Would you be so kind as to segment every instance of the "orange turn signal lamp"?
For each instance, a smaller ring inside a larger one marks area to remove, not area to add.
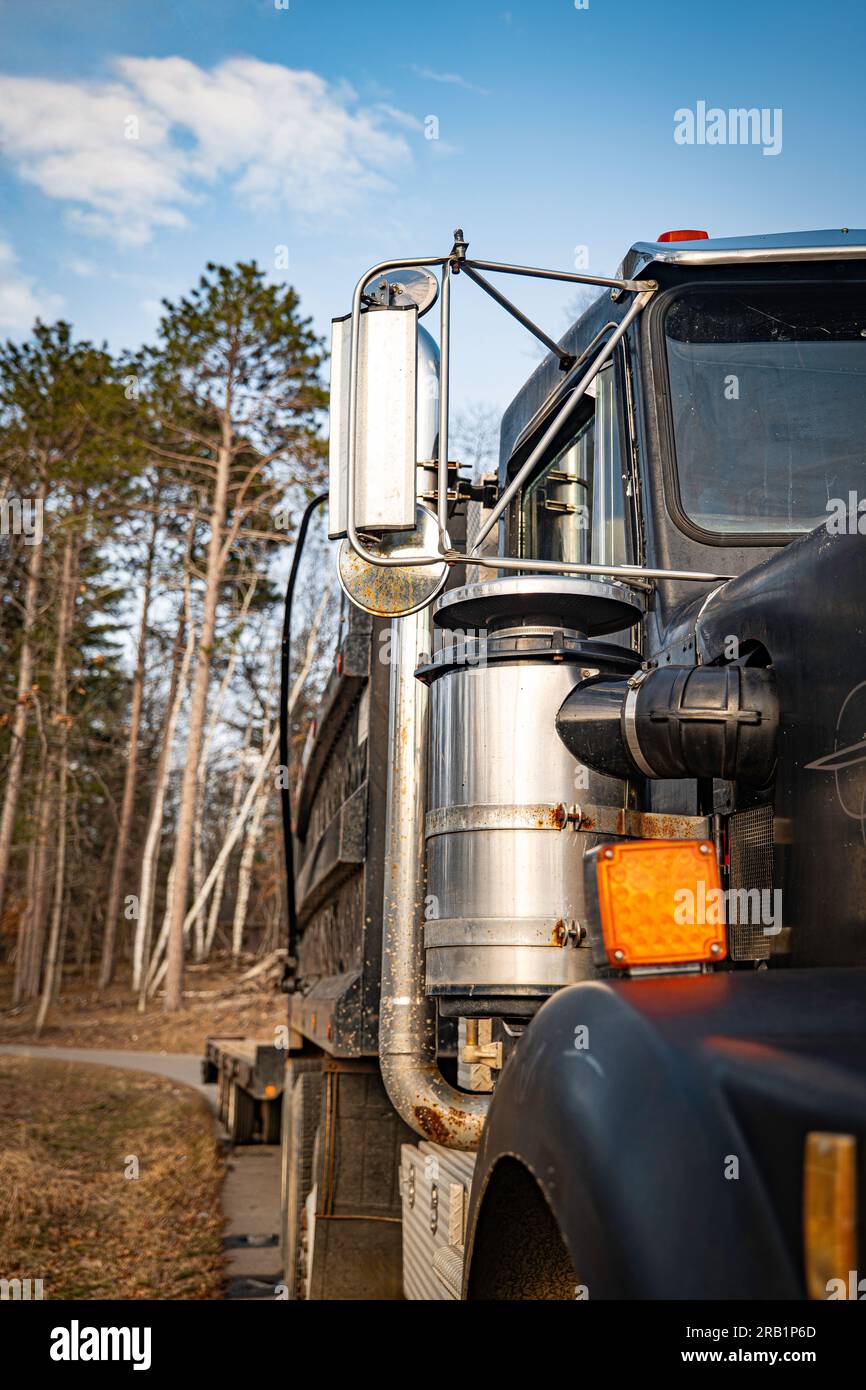
[[[727,955],[724,908],[717,855],[712,841],[672,840],[627,840],[598,847],[587,856],[589,925],[596,963],[622,968],[718,962]]]

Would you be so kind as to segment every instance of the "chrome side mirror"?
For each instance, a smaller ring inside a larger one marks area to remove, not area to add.
[[[378,616],[403,616],[427,605],[442,590],[447,574],[446,562],[417,563],[440,549],[437,516],[418,500],[418,493],[436,485],[439,411],[439,349],[417,319],[436,302],[439,281],[427,270],[404,268],[370,281],[363,289],[357,346],[357,362],[352,362],[352,315],[333,320],[330,457],[330,538],[344,537],[338,561],[339,581],[352,603]],[[349,415],[353,375],[357,382],[354,418],[354,526],[367,554],[389,559],[389,564],[377,565],[359,554],[349,541]]]
[[[355,421],[354,526],[366,532],[402,531],[415,527],[418,315],[416,305],[403,308],[372,308],[360,314]],[[333,320],[330,441],[329,452],[329,536],[335,538],[347,535],[349,510],[348,471],[352,320],[350,315]]]

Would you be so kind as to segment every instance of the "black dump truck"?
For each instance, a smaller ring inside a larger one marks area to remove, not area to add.
[[[446,254],[377,265],[357,282],[350,313],[334,321],[329,522],[345,604],[338,655],[290,801],[289,1016],[281,1086],[285,1281],[292,1299],[828,1299],[866,1295],[866,232],[846,230],[715,240],[693,230],[634,245],[612,278],[472,259],[461,231]],[[548,353],[503,416],[498,474],[472,479],[448,451],[451,295],[487,293],[547,348]],[[596,298],[561,340],[547,335],[501,289],[527,276],[594,285]],[[419,321],[438,302],[438,342]]]

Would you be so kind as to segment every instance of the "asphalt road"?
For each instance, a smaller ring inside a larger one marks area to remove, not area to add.
[[[216,1110],[216,1086],[201,1084],[200,1059],[191,1054],[177,1054],[66,1048],[19,1045],[0,1045],[0,1054],[110,1066],[125,1069],[134,1069],[167,1077],[192,1087],[205,1097],[212,1109]]]

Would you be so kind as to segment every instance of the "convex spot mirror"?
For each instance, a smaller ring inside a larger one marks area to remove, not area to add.
[[[438,523],[434,514],[422,504],[417,503],[415,527],[399,532],[390,532],[379,537],[362,535],[365,548],[382,557],[404,560],[404,565],[380,566],[364,560],[352,547],[347,538],[341,542],[338,560],[338,575],[342,589],[355,606],[378,617],[397,617],[416,612],[428,605],[441,592],[447,577],[447,565],[445,560],[423,565],[410,563],[414,557],[435,554],[438,543]]]

